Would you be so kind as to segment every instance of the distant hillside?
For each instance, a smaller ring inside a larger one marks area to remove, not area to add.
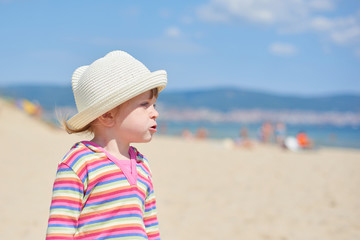
[[[360,112],[360,95],[338,95],[315,97],[286,96],[260,92],[237,89],[226,88],[222,89],[203,90],[191,91],[164,92],[160,97],[159,101],[167,107],[184,108],[208,108],[214,110],[225,112],[237,109],[252,109],[275,110],[304,110],[321,111]]]
[[[238,109],[286,110],[304,110],[315,111],[360,112],[360,95],[338,95],[315,97],[310,97],[288,96],[245,90],[234,88],[225,88],[221,89],[182,91],[165,91],[161,93],[158,101],[160,105],[166,108],[185,109],[195,109],[204,108],[222,112],[226,112]],[[11,86],[0,88],[0,95],[16,98],[25,98],[34,101],[38,101],[45,109],[50,110],[56,107],[64,107],[66,106],[75,107],[72,91],[70,86]]]

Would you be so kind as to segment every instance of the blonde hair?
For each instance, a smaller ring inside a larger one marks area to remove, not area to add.
[[[68,120],[68,116],[64,117],[62,117],[59,121],[68,134],[79,133],[88,133],[93,134],[94,132],[94,130],[93,125],[96,120],[93,121],[84,127],[79,129],[74,129],[70,127],[67,121]],[[159,92],[158,88],[153,88],[152,90],[151,88],[150,99],[152,99],[153,97],[157,98],[159,94]],[[115,109],[119,109],[120,104],[119,106],[115,107]]]
[[[93,122],[90,123],[84,127],[79,129],[74,129],[69,126],[67,122],[67,120],[62,120],[62,124],[64,128],[68,134],[79,133],[88,133],[93,134]]]

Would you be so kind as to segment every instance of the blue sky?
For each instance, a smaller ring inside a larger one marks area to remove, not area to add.
[[[155,1],[117,0],[89,1],[78,0],[42,1],[0,0],[0,65],[0,85],[31,83],[35,84],[42,83],[63,85],[70,84],[72,72],[79,66],[88,64],[112,50],[125,50],[141,61],[151,70],[165,69],[168,73],[168,90],[221,87],[228,86],[286,94],[309,95],[318,95],[338,93],[353,93],[360,94],[360,0],[234,0]]]

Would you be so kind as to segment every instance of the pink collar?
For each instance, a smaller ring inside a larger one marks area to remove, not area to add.
[[[137,157],[133,147],[129,147],[130,162],[131,166],[129,172],[129,169],[125,167],[126,162],[122,161],[121,161],[106,151],[105,149],[98,145],[92,142],[88,141],[82,141],[81,143],[85,145],[90,145],[96,148],[98,148],[101,152],[105,153],[109,160],[110,160],[118,166],[124,174],[131,186],[132,185],[136,185],[137,183],[137,172],[136,165]]]

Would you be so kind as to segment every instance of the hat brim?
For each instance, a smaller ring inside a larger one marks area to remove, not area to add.
[[[83,110],[72,117],[67,121],[67,125],[73,130],[79,130],[83,128],[89,124],[93,121],[98,117],[132,98],[151,89],[158,88],[159,92],[163,90],[167,83],[167,73],[163,69],[158,71],[150,72],[148,76],[139,81],[124,88],[119,91],[106,96],[102,99],[98,101],[94,104]]]

